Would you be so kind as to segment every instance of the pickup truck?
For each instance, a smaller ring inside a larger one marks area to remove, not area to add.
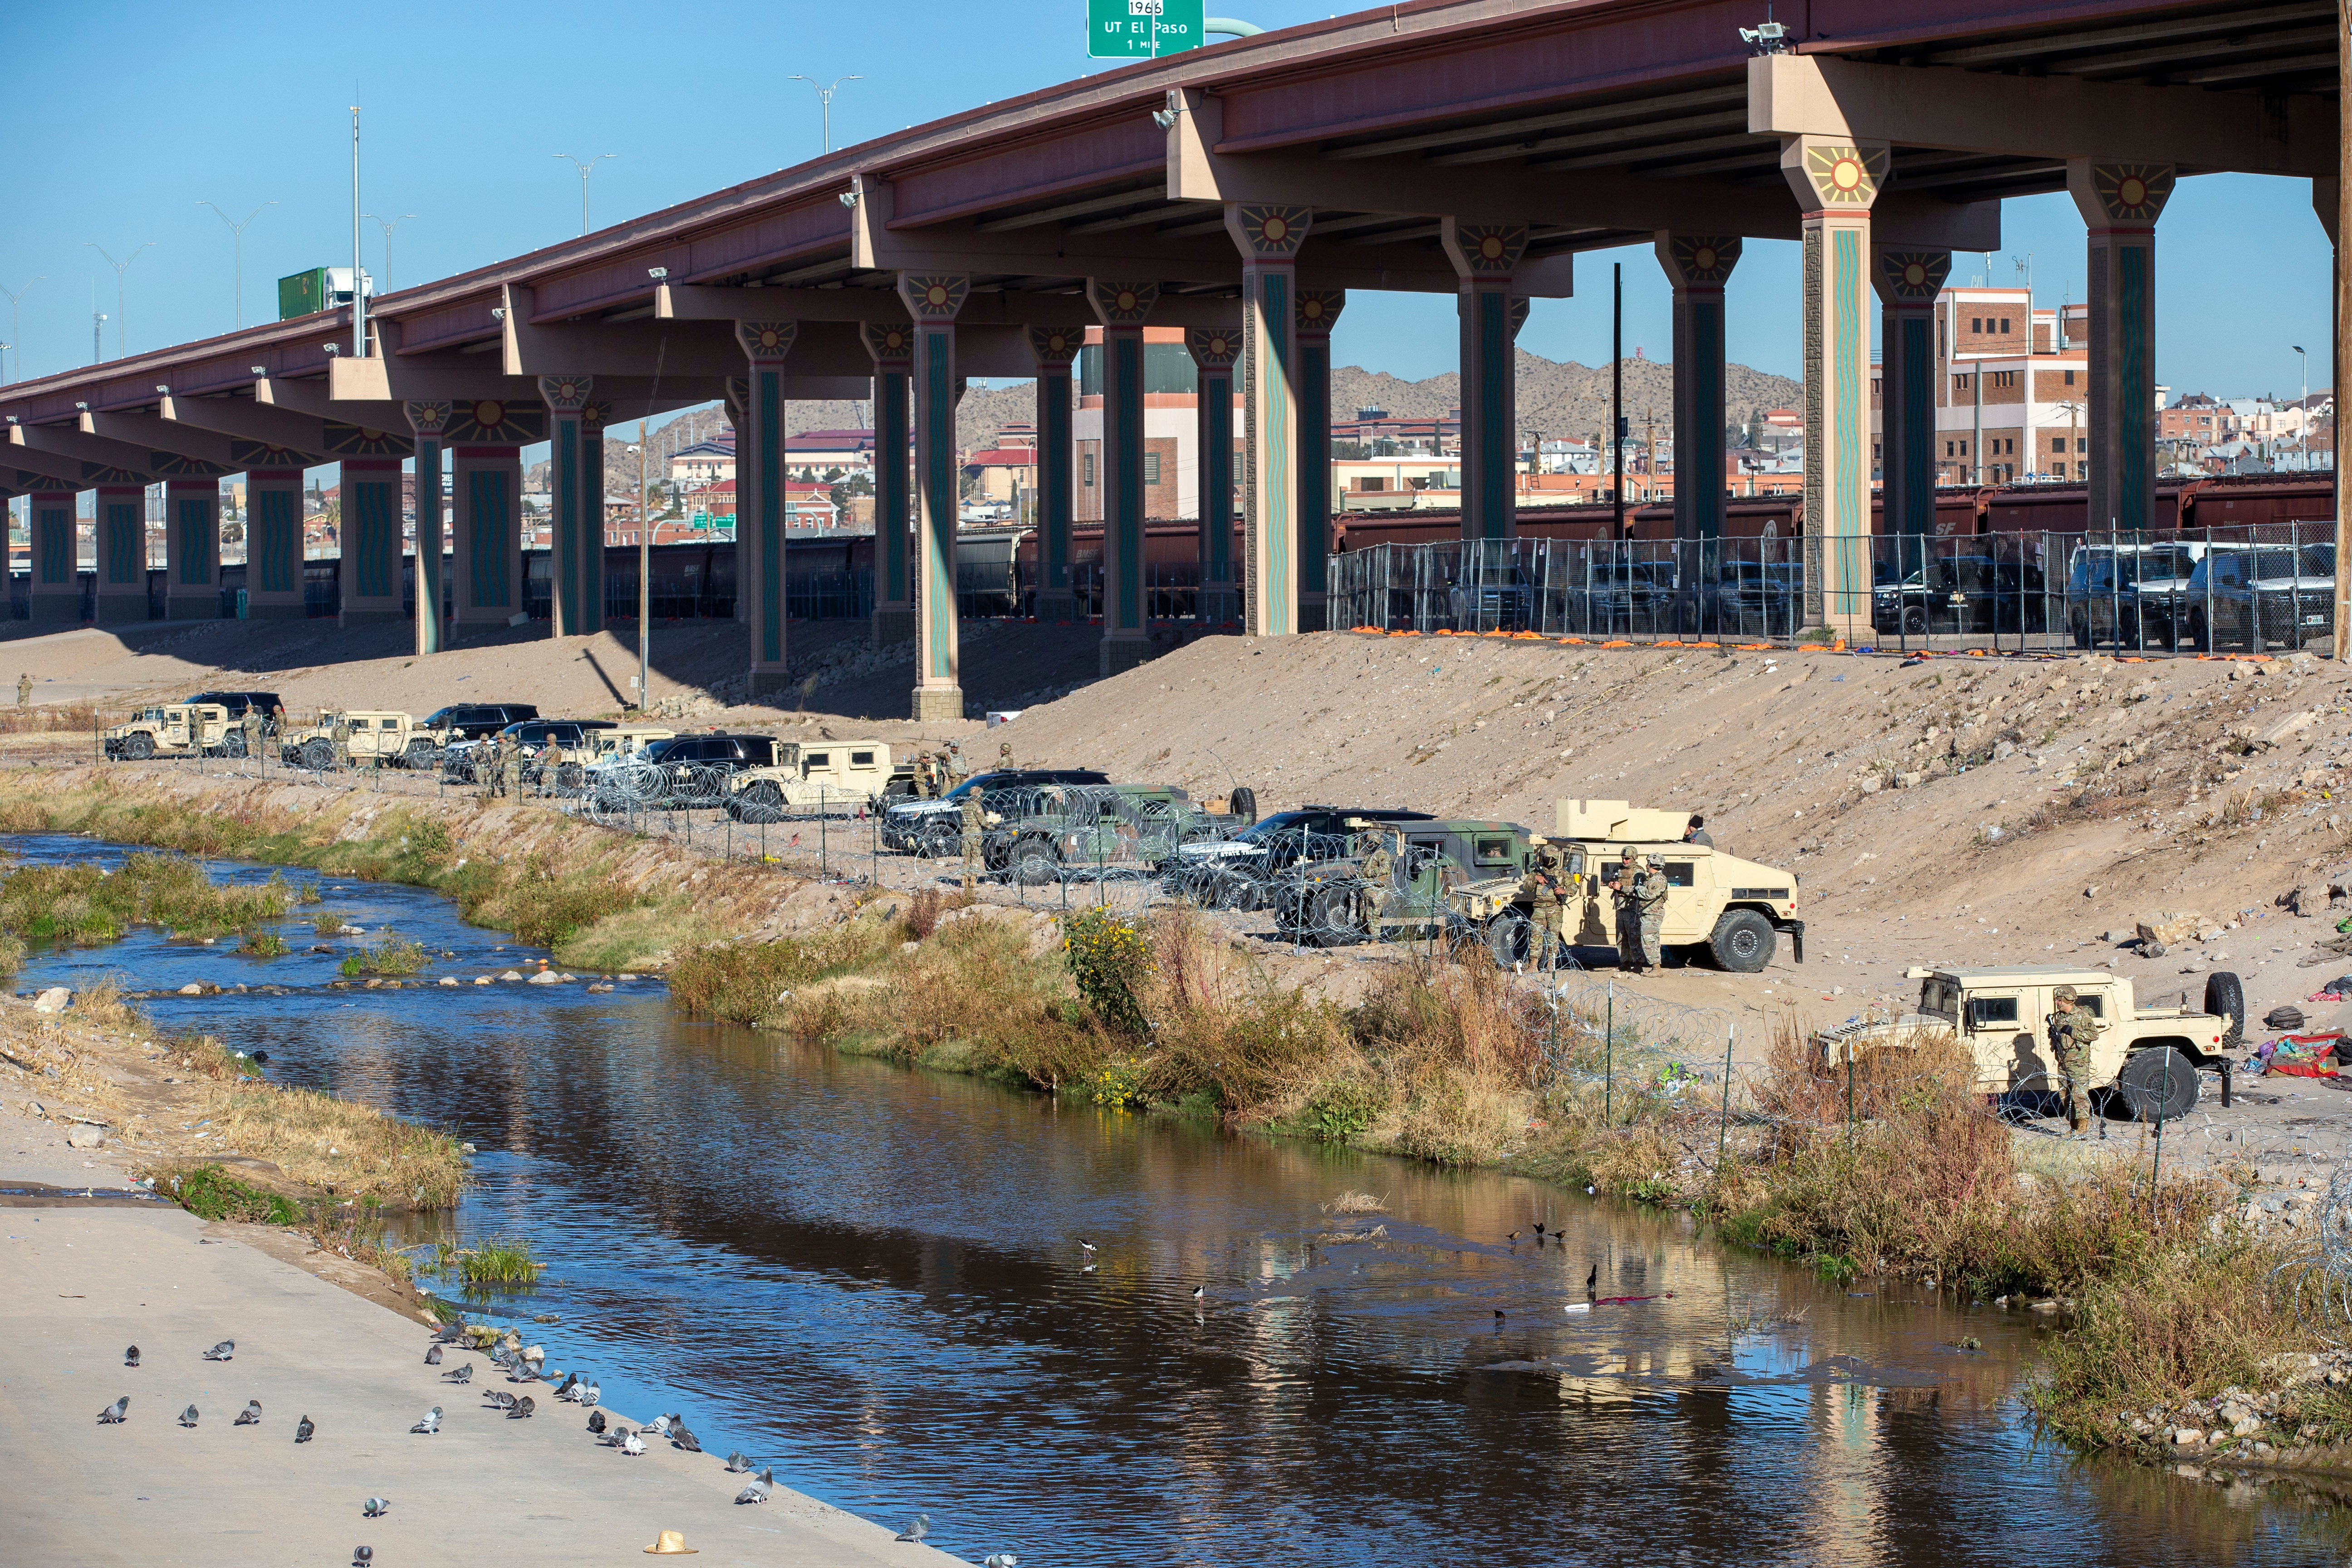
[[[2172,1121],[2195,1106],[2200,1093],[2199,1068],[2219,1068],[2224,1106],[2231,1102],[2231,1060],[2243,1044],[2243,990],[2236,974],[2215,971],[2206,981],[2203,1009],[2137,1006],[2132,980],[2105,970],[2053,966],[2011,967],[1913,967],[1906,974],[1922,984],[1916,1009],[1893,1020],[1859,1021],[1815,1037],[1821,1068],[1833,1073],[1879,1050],[1913,1048],[1930,1036],[1948,1032],[1958,1038],[1975,1060],[1976,1089],[2014,1107],[2021,1097],[2055,1095],[2062,1082],[2046,1026],[2058,985],[2074,986],[2078,1006],[2090,1012],[2103,1026],[2087,1074],[2095,1102],[2119,1100],[2127,1113],[2140,1120]]]

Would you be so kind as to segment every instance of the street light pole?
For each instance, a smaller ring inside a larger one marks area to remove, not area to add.
[[[14,292],[0,287],[0,295],[5,295],[10,302],[12,314],[11,321],[10,344],[14,347],[16,356],[15,379],[22,380],[19,304],[23,293],[27,292],[33,285],[46,279],[39,275]]]
[[[566,153],[558,153],[552,155],[560,160],[572,163],[579,172],[582,182],[582,237],[589,234],[588,177],[601,161],[617,157],[611,153],[600,154],[592,159],[583,161]]]
[[[94,242],[85,242],[89,247],[100,249],[101,255],[117,272],[118,281],[118,310],[115,315],[118,330],[118,359],[124,356],[124,296],[123,275],[125,270],[145,249],[152,247],[154,242],[144,242],[127,258],[118,263],[108,251]]]
[[[200,201],[200,205],[210,207],[231,230],[233,237],[236,274],[235,280],[235,327],[242,329],[242,295],[241,238],[243,231],[267,206],[277,205],[274,201],[265,202],[258,206],[241,223],[232,221],[226,213],[211,201]]]
[[[830,87],[820,86],[814,79],[796,73],[786,79],[799,79],[810,84],[820,99],[823,118],[824,151],[828,154],[833,149],[830,132],[830,108],[835,95],[843,83],[849,80],[864,79],[859,75],[848,75],[836,79]],[[1155,23],[1155,55],[1156,51],[1156,26]]]
[[[2302,368],[2302,390],[2298,404],[2298,447],[2303,465],[2307,468],[2307,439],[2309,417],[2308,407],[2308,356],[2305,348],[2299,345],[2290,345],[2297,355]]]
[[[384,220],[373,215],[362,215],[368,219],[378,223],[383,233],[385,272],[383,281],[387,291],[391,290],[390,251],[392,234],[398,222],[412,219],[417,215],[405,214],[394,220]]]

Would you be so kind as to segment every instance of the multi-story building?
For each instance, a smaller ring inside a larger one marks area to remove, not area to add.
[[[1182,328],[1144,328],[1144,513],[1153,520],[1199,517],[1197,489],[1197,376]],[[1104,407],[1100,329],[1089,328],[1076,364],[1076,402],[1072,422],[1077,469],[1072,516],[1078,522],[1099,522],[1103,518],[1102,449]],[[1235,374],[1233,428],[1236,452],[1240,450],[1244,427],[1240,374]]]
[[[1953,287],[1939,293],[1936,306],[1935,455],[1938,485],[1998,484],[2032,478],[2082,481],[2089,476],[2088,307],[2072,304],[2056,310],[2034,309],[2030,290],[2017,288]],[[1884,461],[1883,380],[1873,378],[1874,456]]]

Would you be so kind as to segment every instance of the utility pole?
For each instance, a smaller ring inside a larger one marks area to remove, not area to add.
[[[0,295],[5,295],[10,302],[12,314],[9,343],[16,353],[15,380],[22,380],[19,305],[22,295],[29,290],[33,285],[46,279],[39,275],[14,292],[0,287]],[[0,375],[0,380],[10,379]]]
[[[589,220],[588,179],[597,164],[604,160],[615,158],[616,154],[607,153],[584,161],[566,153],[559,153],[552,155],[560,160],[572,163],[579,172],[582,183],[581,189],[582,210],[581,233],[583,237],[590,232]]]
[[[1971,384],[1973,395],[1972,459],[1973,483],[1980,489],[1985,481],[1985,470],[1982,437],[1983,418],[1982,358],[1980,354],[1972,361]]]
[[[85,242],[88,247],[100,249],[101,255],[117,272],[118,283],[118,311],[114,314],[118,330],[118,358],[124,357],[124,299],[123,272],[145,249],[152,247],[154,242],[144,242],[127,258],[119,262],[108,252],[94,242]],[[94,344],[94,364],[102,355],[102,351]]]
[[[387,293],[391,290],[390,248],[393,232],[398,222],[412,219],[417,215],[405,214],[394,220],[385,220],[372,215],[362,215],[367,218],[377,223],[382,230],[385,265],[385,275],[384,281]]]
[[[2352,344],[2347,344],[2345,328],[2352,320],[2352,270],[2347,270],[2342,238],[2352,217],[2352,115],[2339,115],[2336,243],[2333,250],[2334,293],[2333,384],[2336,405],[2335,453],[2340,480],[2335,487],[2335,545],[2333,611],[2333,655],[2340,665],[2352,658],[2352,495],[2341,480],[2347,387],[2352,384]],[[2352,89],[2352,0],[2338,0],[2336,36],[2338,62],[2339,102],[2348,101],[2341,96]]]
[[[843,83],[850,80],[864,79],[858,75],[847,75],[837,79],[830,87],[821,86],[813,79],[796,74],[786,79],[803,80],[812,86],[820,99],[823,121],[824,151],[829,154],[833,149],[830,132],[830,109],[834,97]],[[1154,58],[1157,53],[1157,37],[1158,23],[1154,20]]]
[[[231,220],[226,213],[211,201],[200,201],[199,205],[210,207],[229,228],[233,236],[236,275],[235,279],[235,307],[234,326],[240,330],[242,326],[242,282],[241,241],[243,230],[268,206],[277,205],[274,201],[265,202],[258,206],[241,223]]]
[[[638,605],[640,665],[636,705],[641,715],[647,710],[649,669],[648,637],[649,625],[649,574],[651,535],[653,524],[647,488],[647,420],[641,416],[636,448],[638,456],[639,583]]]
[[[365,277],[363,272],[362,241],[360,107],[354,104],[352,108],[352,251],[353,353],[355,358],[365,358],[367,354]]]

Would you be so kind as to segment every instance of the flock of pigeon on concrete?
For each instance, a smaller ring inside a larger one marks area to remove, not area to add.
[[[551,1387],[553,1399],[589,1409],[586,1431],[626,1457],[642,1456],[651,1441],[693,1454],[705,1451],[679,1414],[660,1415],[637,1431],[611,1419],[600,1405],[602,1387],[577,1373],[544,1367],[544,1347],[522,1345],[519,1332],[510,1327],[501,1335],[488,1326],[449,1323],[436,1333],[425,1352],[425,1364],[441,1366],[448,1347],[478,1352],[506,1373],[509,1383]],[[507,1419],[530,1419],[537,1411],[535,1396],[485,1388],[484,1407],[501,1410]],[[737,1505],[758,1505],[771,1501],[775,1485],[771,1466],[743,1485],[733,1500]],[[411,1434],[431,1436],[439,1432],[445,1408],[436,1404],[410,1428]],[[125,1394],[97,1415],[100,1426],[125,1423],[131,1397]],[[921,1542],[929,1531],[928,1515],[918,1515],[895,1537],[898,1542]],[[441,1382],[457,1387],[471,1384],[476,1364],[469,1362],[441,1373]],[[253,1398],[233,1420],[235,1426],[259,1426],[263,1420],[261,1401]],[[223,1341],[203,1352],[203,1360],[226,1363],[235,1357],[235,1341]],[[754,1462],[740,1450],[728,1454],[725,1468],[729,1474],[749,1474]],[[387,1499],[371,1496],[362,1504],[362,1518],[383,1518],[393,1506]],[[295,1443],[309,1443],[316,1434],[315,1423],[305,1414],[295,1426]],[[1018,1568],[1018,1558],[1008,1552],[989,1556],[986,1568]],[[199,1408],[191,1403],[177,1418],[181,1427],[196,1427],[200,1419]],[[352,1563],[362,1568],[373,1563],[373,1547],[363,1544],[354,1548]],[[124,1366],[140,1367],[141,1349],[134,1343],[125,1351]]]

